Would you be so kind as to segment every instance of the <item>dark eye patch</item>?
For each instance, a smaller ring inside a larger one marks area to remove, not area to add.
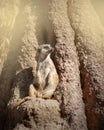
[[[50,48],[48,46],[44,46],[44,49],[48,50]]]

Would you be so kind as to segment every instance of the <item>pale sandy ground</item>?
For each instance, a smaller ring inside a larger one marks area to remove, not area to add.
[[[104,0],[91,0],[96,11],[100,18],[103,25],[104,25]]]

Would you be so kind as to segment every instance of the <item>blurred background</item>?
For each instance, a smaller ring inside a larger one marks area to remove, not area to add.
[[[95,8],[96,11],[98,15],[99,16],[102,23],[104,26],[104,0],[91,0],[92,3],[94,8]]]

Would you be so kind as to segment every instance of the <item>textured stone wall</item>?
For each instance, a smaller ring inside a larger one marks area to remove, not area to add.
[[[91,5],[90,1],[88,0],[85,1],[81,0],[72,0],[74,1],[69,1],[69,8],[68,13],[69,11],[69,16],[71,23],[72,26],[75,32],[75,41],[78,52],[80,62],[80,66],[81,76],[82,86],[84,97],[84,99],[88,124],[89,129],[93,130],[94,129],[98,130],[103,129],[104,117],[104,79],[104,61],[104,30],[96,13]]]
[[[59,87],[58,88],[56,92],[56,98],[59,100],[60,104],[61,112],[63,117],[66,118],[70,125],[72,130],[78,129],[82,130],[86,130],[87,129],[86,124],[86,120],[85,116],[84,105],[82,99],[82,92],[80,82],[79,65],[78,58],[75,45],[74,42],[74,33],[70,25],[67,13],[67,1],[61,0],[59,4],[59,1],[57,0],[52,0],[50,16],[51,17],[54,30],[56,38],[55,51],[55,63],[56,63],[60,79]],[[63,18],[64,15],[64,20]]]
[[[103,129],[104,115],[103,111],[104,105],[104,79],[104,42],[104,31],[99,19],[94,10],[89,0],[45,0],[46,1],[38,0],[16,0],[12,0],[8,2],[7,0],[1,0],[0,9],[0,77],[0,129],[3,130],[52,130],[97,130]],[[28,89],[33,80],[37,64],[35,58],[37,46],[48,43],[53,46],[55,50],[52,56],[53,61],[55,64],[57,71],[59,75],[59,84],[53,98],[48,100],[38,98],[27,101],[16,108],[13,108],[13,104],[18,100],[28,95]]]

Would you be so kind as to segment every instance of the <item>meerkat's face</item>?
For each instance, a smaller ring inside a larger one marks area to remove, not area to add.
[[[47,55],[53,52],[54,49],[48,44],[43,44],[45,45],[41,45],[38,49],[38,52],[44,55]]]
[[[48,44],[43,44],[45,45],[40,45],[37,51],[36,58],[37,61],[42,60],[43,60],[49,55],[53,52],[54,49]]]

